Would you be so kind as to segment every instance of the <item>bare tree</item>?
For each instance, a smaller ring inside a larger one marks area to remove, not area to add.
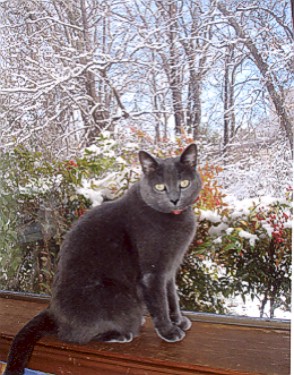
[[[264,80],[265,85],[278,115],[281,126],[285,131],[292,151],[293,149],[293,137],[292,124],[283,102],[283,87],[279,83],[278,77],[273,69],[271,69],[269,64],[263,56],[262,52],[258,48],[256,44],[251,37],[248,32],[246,32],[243,26],[238,21],[233,12],[228,10],[224,3],[218,2],[217,7],[221,13],[225,16],[229,25],[235,30],[236,34],[248,49],[252,58],[259,70]],[[250,4],[249,8],[242,9],[243,12],[252,10],[252,6]],[[253,6],[253,10],[259,10],[258,7]],[[268,12],[266,8],[264,12]]]
[[[101,1],[70,0],[66,3],[55,0],[44,2],[29,0],[23,2],[13,1],[0,3],[1,73],[0,99],[1,103],[1,116],[0,121],[2,146],[25,142],[35,147],[52,149],[54,154],[70,155],[86,145],[94,142],[102,129],[119,130],[132,125],[152,133],[156,142],[170,134],[180,135],[183,128],[196,139],[213,137],[215,141],[229,144],[238,131],[264,125],[270,109],[278,114],[281,129],[285,131],[290,144],[292,144],[292,124],[286,98],[293,82],[293,56],[291,48],[293,44],[293,32],[290,26],[290,8],[286,0],[269,2],[229,1],[225,5],[221,3],[191,0],[169,1],[153,0],[117,1],[113,0]]]
[[[211,26],[208,24],[202,24],[201,19],[202,10],[199,2],[191,1],[187,6],[187,12],[179,18],[184,37],[180,38],[183,45],[186,57],[187,65],[187,69],[189,77],[186,116],[187,127],[195,140],[197,140],[200,131],[201,121],[201,106],[202,108],[201,97],[202,87],[204,78],[211,67],[208,62],[216,57],[211,53],[210,42],[212,37],[211,32]]]
[[[111,12],[111,3],[106,6],[97,1],[87,2],[80,0],[66,2],[52,1],[45,3],[26,1],[20,7],[18,1],[1,4],[1,14],[5,21],[2,27],[3,38],[11,38],[3,54],[3,59],[6,63],[6,81],[1,90],[0,95],[9,97],[9,114],[14,119],[4,131],[8,138],[17,134],[19,140],[36,135],[43,145],[49,147],[55,144],[74,141],[75,146],[92,143],[103,127],[111,126],[113,121],[126,117],[127,114],[118,91],[112,81],[112,70],[125,56],[112,52],[113,45],[122,37],[115,33],[118,27],[114,20],[106,14]]]

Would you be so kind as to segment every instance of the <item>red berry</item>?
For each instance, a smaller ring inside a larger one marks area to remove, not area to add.
[[[286,220],[288,220],[289,217],[284,211],[283,216]]]

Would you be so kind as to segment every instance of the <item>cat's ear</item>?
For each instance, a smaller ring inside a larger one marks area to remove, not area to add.
[[[147,174],[156,170],[158,166],[158,162],[148,153],[144,151],[140,151],[139,154],[139,159],[144,173]]]
[[[181,163],[188,165],[192,168],[195,168],[197,164],[197,148],[196,144],[192,143],[185,149],[181,155],[180,160]]]

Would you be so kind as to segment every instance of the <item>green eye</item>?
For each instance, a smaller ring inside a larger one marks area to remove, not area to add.
[[[182,180],[180,183],[180,187],[182,188],[186,188],[190,185],[190,181],[188,180]]]
[[[165,189],[165,185],[163,184],[156,184],[155,187],[156,190],[160,191],[164,191]]]

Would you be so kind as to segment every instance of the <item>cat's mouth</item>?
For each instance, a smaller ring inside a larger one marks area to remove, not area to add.
[[[178,215],[185,211],[190,205],[182,209],[180,209],[172,210],[171,213],[175,215]],[[192,203],[191,205],[195,204],[199,199],[199,197],[197,197]]]
[[[181,214],[184,210],[185,212],[185,209],[183,210],[174,210],[170,213],[176,214],[174,215],[178,215]]]

